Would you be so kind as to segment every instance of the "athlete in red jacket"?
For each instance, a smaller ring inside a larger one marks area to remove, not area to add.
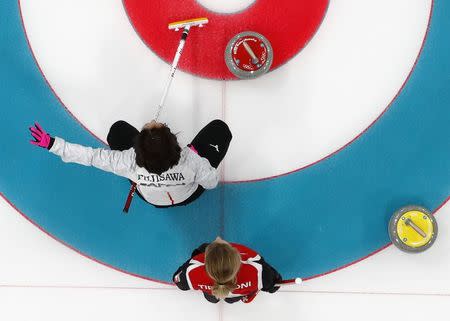
[[[240,300],[246,303],[251,302],[260,290],[272,293],[276,292],[280,288],[275,285],[282,280],[281,276],[275,269],[265,262],[263,258],[252,250],[242,245],[227,242],[218,237],[214,242],[202,244],[199,248],[193,251],[191,258],[180,267],[173,276],[173,280],[180,289],[185,291],[190,290],[198,290],[202,291],[205,297],[209,302],[216,303],[223,299],[228,303],[233,303]]]

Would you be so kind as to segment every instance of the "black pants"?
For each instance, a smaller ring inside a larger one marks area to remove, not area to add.
[[[207,293],[203,292],[204,296],[206,299],[208,301],[212,303],[217,303],[221,300],[218,299],[214,296]],[[230,304],[240,301],[242,297],[236,297],[232,298],[225,298],[224,301]]]
[[[232,135],[227,125],[222,120],[213,120],[200,131],[195,137],[190,144],[197,150],[200,156],[206,158],[215,169],[216,169],[225,156],[232,138]],[[112,150],[119,150],[121,151],[129,149],[134,146],[134,141],[139,132],[135,127],[124,121],[121,120],[114,123],[110,129],[107,138],[107,142]],[[162,208],[167,207],[187,205],[199,197],[204,192],[204,188],[202,186],[198,186],[197,190],[187,199],[181,203],[165,206],[153,205],[156,207]],[[138,196],[142,197],[138,192]]]

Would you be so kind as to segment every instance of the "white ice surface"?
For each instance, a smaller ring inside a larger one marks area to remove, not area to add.
[[[178,70],[163,117],[186,144],[206,122],[214,118],[224,118],[233,130],[234,138],[225,163],[226,180],[251,179],[283,173],[315,161],[344,145],[374,120],[396,94],[410,70],[419,51],[428,21],[431,0],[332,0],[327,15],[316,36],[300,54],[280,68],[254,81],[225,82],[200,79]],[[419,255],[408,255],[391,247],[357,264],[327,276],[306,282],[302,286],[286,288],[274,295],[260,294],[251,305],[212,305],[203,300],[199,293],[184,293],[172,287],[136,278],[116,271],[85,258],[49,237],[24,219],[4,201],[0,201],[0,320],[16,321],[41,320],[216,320],[220,321],[253,320],[355,321],[364,320],[449,320],[450,288],[450,203],[438,211],[439,237],[431,249]],[[50,83],[67,107],[91,130],[105,140],[108,126],[118,119],[124,119],[139,127],[151,116],[160,97],[169,67],[147,49],[131,27],[119,0],[76,1],[64,0],[21,0],[27,31],[38,61]],[[231,1],[224,4],[204,0],[204,5],[217,6],[216,11],[236,10]],[[280,133],[287,139],[279,143]],[[234,5],[245,5],[236,0]]]
[[[188,143],[199,129],[214,118],[223,118],[229,125],[234,135],[225,163],[225,180],[244,180],[266,177],[287,172],[314,162],[344,146],[376,119],[398,92],[409,73],[420,50],[427,27],[432,0],[332,0],[324,20],[318,31],[306,48],[283,66],[255,80],[247,81],[214,81],[203,79],[178,71],[175,77],[162,117],[179,136],[182,143]],[[65,0],[21,0],[25,24],[31,45],[46,77],[64,103],[83,124],[104,140],[110,125],[118,119],[123,119],[139,127],[154,116],[170,68],[145,46],[130,24],[120,0],[75,1]],[[222,10],[233,6],[222,4]],[[208,32],[207,27],[197,32]]]

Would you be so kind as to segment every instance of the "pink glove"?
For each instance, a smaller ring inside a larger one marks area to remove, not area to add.
[[[36,122],[34,127],[30,127],[31,134],[35,140],[30,140],[30,143],[37,146],[48,149],[50,149],[54,139],[50,137],[50,135],[44,131],[40,125]]]

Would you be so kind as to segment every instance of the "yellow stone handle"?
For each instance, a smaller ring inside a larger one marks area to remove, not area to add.
[[[419,234],[424,238],[426,237],[426,233],[419,227],[409,218],[407,218],[405,222],[406,225],[411,227],[412,228]]]

